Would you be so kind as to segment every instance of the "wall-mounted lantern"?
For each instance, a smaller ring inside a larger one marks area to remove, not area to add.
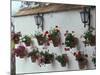
[[[15,27],[11,21],[11,32],[15,32]]]
[[[91,20],[90,16],[91,18],[90,13],[90,7],[84,7],[83,11],[80,12],[80,16],[81,16],[82,23],[84,23],[84,27],[86,27],[86,25],[88,25],[88,29],[90,29],[90,20],[91,22],[90,18]]]
[[[42,31],[44,30],[44,19],[43,14],[38,14],[34,16],[35,20],[35,22],[38,28],[41,27]]]

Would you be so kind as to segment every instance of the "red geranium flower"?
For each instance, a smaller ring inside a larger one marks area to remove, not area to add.
[[[50,44],[51,43],[47,43],[48,47]]]
[[[74,54],[75,57],[77,55],[75,51]]]
[[[69,51],[69,48],[65,48],[64,47],[65,51]]]
[[[48,34],[48,31],[46,31],[45,34]]]
[[[50,35],[47,36],[50,38]]]

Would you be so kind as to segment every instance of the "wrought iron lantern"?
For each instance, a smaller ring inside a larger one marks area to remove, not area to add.
[[[11,32],[15,32],[15,27],[11,21]]]
[[[83,24],[84,22],[84,26],[85,28],[87,24],[90,29],[90,7],[84,7],[84,10],[80,12],[81,20]]]
[[[40,26],[43,31],[43,20],[44,22],[43,14],[38,14],[34,16],[36,24],[39,29]]]

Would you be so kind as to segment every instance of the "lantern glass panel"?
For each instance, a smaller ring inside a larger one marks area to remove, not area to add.
[[[36,25],[41,25],[42,20],[41,22],[41,16],[40,15],[36,15],[35,18]]]
[[[89,16],[88,12],[84,11],[82,12],[80,12],[82,22],[84,23],[88,23]]]

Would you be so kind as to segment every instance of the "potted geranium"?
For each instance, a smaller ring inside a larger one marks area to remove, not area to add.
[[[47,51],[43,52],[40,52],[40,54],[44,59],[44,64],[49,64],[53,62],[54,60],[54,54],[50,53]]]
[[[14,53],[17,57],[24,58],[26,56],[27,56],[28,53],[25,47],[23,46],[18,46],[18,47],[14,49]]]
[[[33,50],[33,51],[28,54],[28,57],[31,57],[31,61],[33,62],[37,61],[35,60],[39,58],[38,57],[39,51],[34,49]]]
[[[28,35],[24,35],[26,36],[22,37],[22,42],[24,42],[26,46],[30,46],[32,42],[31,37],[28,36]]]
[[[91,33],[94,31],[86,31],[88,32],[84,33],[84,37],[85,39],[84,44],[85,42],[85,46],[88,45],[95,46],[96,42],[96,36]]]
[[[21,32],[14,33],[14,31],[11,35],[11,40],[14,41],[15,44],[18,44],[20,40],[21,34]]]
[[[92,61],[96,67],[96,57],[94,57],[93,56]]]
[[[57,55],[56,59],[59,63],[60,62],[62,67],[65,67],[67,62],[68,62],[68,58],[67,54],[63,54],[58,56]]]
[[[83,54],[79,51],[78,53],[74,53],[75,56],[77,61],[78,61],[80,69],[84,69],[87,65],[88,61],[87,59],[88,55]]]
[[[45,64],[49,64],[53,62],[54,58],[54,55],[49,53],[50,52],[44,51],[46,52],[42,54],[44,57],[45,62],[44,60],[44,62]]]
[[[46,41],[46,35],[45,37],[42,33],[38,32],[35,34],[35,36],[37,40],[39,45],[43,45]]]
[[[65,45],[66,45],[66,47],[74,48],[78,44],[78,39],[73,35],[74,31],[72,31],[72,33],[68,33],[68,31],[66,31],[66,33],[64,34],[65,35]],[[66,34],[66,35],[65,34]]]
[[[50,40],[52,40],[54,47],[56,47],[60,45],[61,43],[60,30],[59,31],[58,26],[55,27],[55,28],[50,31],[48,36]]]

